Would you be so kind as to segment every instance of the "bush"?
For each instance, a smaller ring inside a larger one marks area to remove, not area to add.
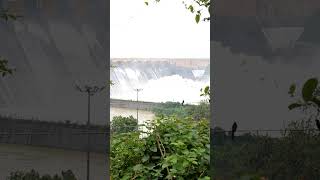
[[[42,175],[44,176],[39,175],[39,173],[34,170],[29,171],[31,172],[26,172],[20,171],[12,172],[8,178],[6,179],[9,180],[77,180],[75,176],[71,170],[63,171],[62,170],[61,176],[57,175],[57,174],[53,176],[47,175]]]
[[[243,137],[239,136],[236,142],[226,142],[222,145],[216,145],[211,151],[214,163],[214,177],[222,179],[234,179],[251,174],[267,177],[273,180],[277,180],[290,179],[294,180],[303,179],[314,180],[320,178],[320,136],[315,133],[307,126],[308,122],[303,120],[291,123],[283,136],[274,138],[266,136],[246,136],[247,141],[245,142]]]
[[[158,117],[152,123],[147,126],[149,131],[146,137],[140,138],[140,132],[133,132],[113,135],[111,143],[111,173],[113,179],[209,179],[209,163],[210,159],[209,152],[210,148],[209,131],[209,122],[206,120],[195,121],[190,118],[182,119],[171,117]]]
[[[191,105],[186,105],[182,106],[181,103],[177,102],[167,102],[165,103],[164,103],[159,106],[154,108],[153,111],[154,112],[156,116],[177,116],[178,118],[182,118],[187,116],[186,107]]]
[[[114,133],[124,133],[131,132],[136,130],[138,123],[137,125],[137,120],[131,116],[127,117],[119,116],[115,116],[112,121],[111,124],[111,131]]]
[[[200,120],[205,119],[209,120],[210,118],[210,104],[206,102],[202,102],[198,105],[183,105],[183,107],[180,103],[176,102],[166,102],[160,106],[153,109],[153,113],[154,112],[156,116],[174,116],[178,118],[182,119],[190,117],[195,120]]]

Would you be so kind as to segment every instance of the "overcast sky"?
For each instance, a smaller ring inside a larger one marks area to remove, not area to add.
[[[195,58],[210,58],[210,22],[202,22],[197,25],[194,19],[194,15],[187,11],[182,3],[182,0],[161,0],[161,2],[156,4],[150,3],[148,7],[144,4],[144,0],[111,0],[111,28],[110,32],[111,40],[111,58]]]

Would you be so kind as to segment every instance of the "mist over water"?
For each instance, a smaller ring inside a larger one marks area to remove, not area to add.
[[[134,89],[143,89],[139,93],[139,100],[143,101],[158,102],[175,101],[180,102],[184,100],[187,103],[192,103],[194,104],[200,102],[203,98],[200,97],[200,89],[210,84],[210,73],[209,62],[207,66],[201,66],[200,62],[198,66],[197,63],[194,59],[192,67],[185,67],[167,62],[161,62],[149,61],[147,62],[131,61],[123,63],[117,63],[114,68],[111,69],[111,80],[116,84],[111,87],[111,98],[117,99],[136,100],[137,93]]]

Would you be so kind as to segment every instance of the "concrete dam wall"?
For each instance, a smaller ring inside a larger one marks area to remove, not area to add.
[[[319,29],[320,9],[320,2],[314,0],[302,1],[296,0],[292,1],[260,0],[247,0],[241,1],[227,0],[217,2],[215,6],[215,15],[211,33],[211,41],[219,43],[223,46],[229,48],[233,53],[240,54],[242,53],[251,56],[260,56],[269,60],[273,60],[280,56],[284,59],[291,59],[295,56],[309,56],[316,53],[315,46],[319,46],[320,40],[318,33]]]
[[[30,120],[17,119],[5,118],[0,118],[0,143],[5,144],[16,144],[33,146],[46,147],[61,149],[78,151],[83,152],[87,151],[87,127],[83,125],[60,123],[53,123],[40,121]],[[89,128],[90,148],[91,152],[101,153],[105,153],[108,146],[106,139],[109,131],[106,127],[98,126],[94,126]]]
[[[149,102],[139,101],[140,102],[127,100],[115,99],[111,99],[110,102],[110,107],[115,108],[122,108],[131,109],[135,109],[139,108],[139,110],[153,111],[151,110],[154,108],[159,107],[162,103]]]
[[[85,122],[86,112],[86,96],[76,91],[74,87],[77,82],[80,85],[92,84],[102,85],[106,85],[106,64],[108,55],[106,51],[108,42],[107,34],[108,30],[107,11],[107,2],[102,0],[95,0],[91,1],[83,0],[79,1],[71,0],[59,0],[55,1],[51,0],[39,1],[20,0],[14,1],[0,0],[0,8],[10,9],[8,11],[24,16],[16,21],[11,21],[7,22],[0,20],[0,35],[3,43],[0,44],[0,56],[9,60],[9,66],[16,68],[14,75],[0,79],[0,114],[17,114],[27,116],[36,116],[40,119],[47,120],[60,120],[67,119],[79,122]],[[96,95],[92,102],[95,109],[93,123],[106,124],[105,110],[106,92],[104,92]]]

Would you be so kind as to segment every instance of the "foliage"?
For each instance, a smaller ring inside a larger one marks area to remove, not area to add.
[[[17,20],[17,18],[23,17],[12,13],[9,13],[9,10],[5,9],[7,10],[0,10],[0,18],[4,19],[6,21],[13,20]]]
[[[152,109],[153,113],[155,113],[156,116],[175,116],[181,118],[185,117],[187,116],[186,107],[190,106],[191,105],[186,105],[182,106],[181,103],[177,102],[166,102]]]
[[[202,102],[198,105],[190,106],[186,108],[187,114],[190,117],[194,120],[210,120],[210,104],[209,104],[205,102]]]
[[[6,76],[8,74],[12,74],[15,69],[11,68],[8,67],[8,61],[5,59],[0,57],[0,72],[2,75],[2,77]],[[1,11],[0,12],[0,18],[4,19],[6,21],[12,20],[16,20],[18,17],[22,17],[8,12],[8,10],[3,10]]]
[[[109,80],[109,84],[110,86],[114,85],[114,82],[111,80]],[[111,65],[110,64],[110,68],[115,68],[117,66]]]
[[[119,116],[114,116],[111,123],[111,131],[114,133],[124,133],[131,132],[135,130],[136,130],[138,124],[137,123],[137,119],[136,119],[132,116],[127,117]]]
[[[204,21],[210,21],[210,0],[191,0],[190,2],[182,1],[183,5],[184,4],[186,9],[188,10],[193,14],[195,14],[195,19],[196,23],[199,23],[201,19]],[[149,1],[161,2],[159,1],[161,0],[145,0],[145,4],[148,5],[149,5]]]
[[[63,171],[62,171],[61,175],[55,174],[57,175],[52,176],[48,175],[44,175],[42,176],[37,172],[34,170],[29,171],[31,172],[26,172],[20,171],[12,172],[8,178],[7,176],[7,180],[76,180],[76,178],[72,171],[71,170]]]
[[[111,171],[113,179],[211,179],[208,177],[209,165],[209,123],[207,120],[195,121],[189,118],[183,119],[179,119],[172,117],[159,117],[147,126],[148,129],[147,136],[143,138],[140,137],[141,133],[137,132],[124,133],[120,134],[114,134],[111,143]]]
[[[318,79],[316,78],[309,78],[304,84],[301,91],[301,97],[302,97],[301,99],[299,95],[298,99],[295,102],[289,105],[288,107],[290,110],[298,108],[302,108],[302,110],[310,109],[315,108],[319,113],[320,107],[320,88],[318,84]],[[292,84],[289,90],[289,95],[290,93],[291,97],[295,97],[295,94],[296,86]]]
[[[238,142],[225,141],[224,145],[216,145],[212,151],[214,164],[214,177],[218,179],[235,179],[249,175],[254,175],[268,177],[268,179],[276,180],[291,179],[289,180],[310,179],[310,180],[320,178],[320,139],[316,132],[311,133],[307,121],[297,121],[291,123],[290,126],[283,135],[282,137],[273,138],[269,136],[255,135],[247,136],[247,140],[244,138]]]
[[[7,60],[0,57],[0,72],[2,75],[2,77],[6,76],[7,74],[11,74],[12,76],[14,69],[8,67],[8,62]]]
[[[306,179],[314,180],[320,178],[320,140],[319,131],[314,128],[313,119],[318,118],[319,112],[319,104],[317,103],[320,95],[319,91],[318,80],[315,78],[309,78],[303,85],[299,95],[296,94],[297,87],[295,84],[291,85],[288,92],[291,97],[296,98],[295,102],[289,105],[289,109],[294,109],[299,108],[308,115],[301,120],[291,121],[286,129],[282,131],[282,135],[275,137],[256,135],[237,136],[237,141],[233,142],[229,140],[228,136],[221,134],[213,134],[215,146],[212,150],[214,164],[214,178],[233,179],[249,175],[263,176],[273,180],[295,180]],[[316,116],[315,114],[313,110],[316,110]]]
[[[154,112],[156,116],[174,116],[178,118],[187,118],[189,117],[195,120],[200,120],[205,119],[209,120],[210,118],[210,105],[206,102],[202,102],[198,105],[187,105],[187,104],[182,106],[180,103],[176,102],[167,102],[153,109],[153,113]]]
[[[210,86],[206,86],[203,90],[202,88],[200,89],[201,93],[200,96],[206,97],[206,101],[210,102]]]

